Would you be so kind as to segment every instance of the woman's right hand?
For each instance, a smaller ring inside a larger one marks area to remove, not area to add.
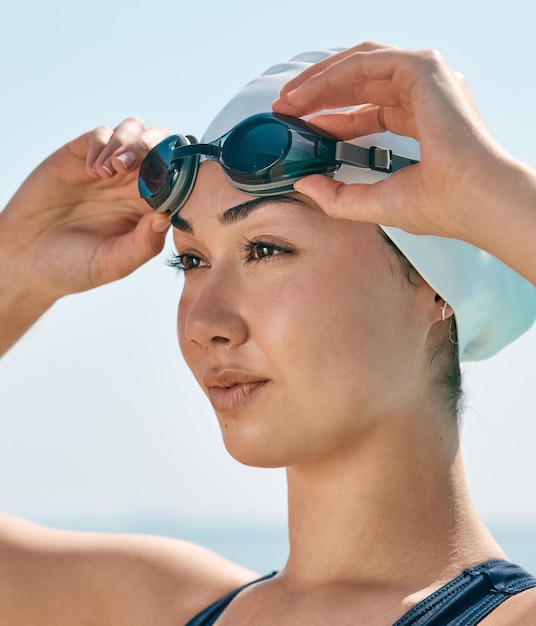
[[[168,132],[157,128],[147,130],[140,120],[130,117],[115,128],[100,127],[73,140],[51,155],[31,173],[0,215],[0,259],[9,274],[24,279],[38,291],[54,300],[64,295],[89,289],[120,278],[130,273],[161,250],[169,222],[167,217],[155,214],[138,195],[136,183],[139,166],[148,150]]]
[[[64,295],[86,290],[126,276],[154,256],[162,249],[169,224],[168,216],[156,214],[139,196],[137,189],[137,174],[142,160],[149,149],[170,133],[160,128],[147,129],[137,118],[128,118],[115,128],[100,127],[73,140],[55,152],[36,168],[24,182],[0,215],[0,354],[11,345],[47,308]]]

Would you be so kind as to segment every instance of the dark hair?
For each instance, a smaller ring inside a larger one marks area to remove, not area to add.
[[[454,315],[449,318],[448,329],[442,341],[433,351],[431,363],[439,359],[438,374],[434,382],[441,396],[454,416],[458,417],[461,412],[461,407],[463,399],[462,376],[461,375],[457,337],[457,327]],[[383,240],[395,254],[401,266],[403,273],[409,284],[416,288],[425,282],[413,265],[379,225],[378,230]]]

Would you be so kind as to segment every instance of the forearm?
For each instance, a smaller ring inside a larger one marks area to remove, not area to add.
[[[47,298],[28,287],[23,281],[10,274],[8,264],[0,260],[0,357],[8,351],[41,316],[53,303],[53,298]]]
[[[460,229],[459,237],[489,252],[510,266],[530,281],[536,285],[536,172],[508,155],[502,155],[484,175],[482,180],[474,182],[474,190],[468,210],[463,213],[463,219],[459,225]]]

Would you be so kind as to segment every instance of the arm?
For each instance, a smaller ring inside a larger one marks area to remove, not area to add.
[[[462,239],[492,253],[536,284],[536,172],[511,157],[495,141],[485,126],[463,77],[451,70],[437,53],[432,51],[412,52],[375,44],[363,44],[317,63],[287,84],[274,104],[274,110],[289,115],[309,115],[325,109],[354,106],[349,112],[317,115],[310,121],[324,130],[344,139],[386,130],[419,139],[422,159],[419,164],[401,171],[374,185],[347,185],[317,175],[296,182],[297,190],[310,196],[332,216],[397,226],[415,234],[431,234]]]
[[[60,531],[46,528],[0,513],[0,621],[11,626],[69,626],[80,624],[87,626],[144,626],[151,624],[176,626],[185,623],[198,612],[233,589],[255,578],[255,574],[229,562],[207,550],[187,542],[161,537],[146,537],[130,535],[105,535]]]
[[[115,129],[99,128],[72,141],[52,155],[30,175],[0,215],[0,353],[4,352],[59,298],[113,281],[127,275],[161,250],[169,224],[169,217],[156,214],[139,198],[136,185],[138,168],[147,150],[167,133],[161,129],[146,130],[139,120],[129,119]],[[253,578],[254,574],[190,543],[166,538],[65,532],[46,528],[0,513],[0,622],[14,626],[70,626],[76,624],[103,626],[161,624],[182,624],[211,602]]]
[[[148,149],[167,133],[162,129],[146,130],[142,122],[136,119],[127,119],[114,130],[102,127],[79,137],[54,153],[33,171],[0,214],[0,356],[56,301],[64,295],[89,289],[126,276],[161,250],[169,224],[167,217],[154,213],[138,196],[136,184],[139,165]]]

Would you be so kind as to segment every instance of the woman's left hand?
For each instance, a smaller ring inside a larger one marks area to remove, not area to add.
[[[493,254],[536,283],[536,173],[510,156],[497,144],[484,124],[464,78],[449,67],[436,51],[409,51],[367,42],[337,54],[313,65],[284,86],[273,107],[276,112],[296,116],[312,115],[320,111],[353,106],[348,112],[321,114],[309,120],[321,129],[342,139],[350,139],[387,130],[396,134],[414,137],[420,142],[421,162],[403,169],[374,184],[345,184],[320,175],[307,177],[298,181],[294,188],[314,199],[330,216],[396,226],[414,234],[431,234],[465,240]]]

